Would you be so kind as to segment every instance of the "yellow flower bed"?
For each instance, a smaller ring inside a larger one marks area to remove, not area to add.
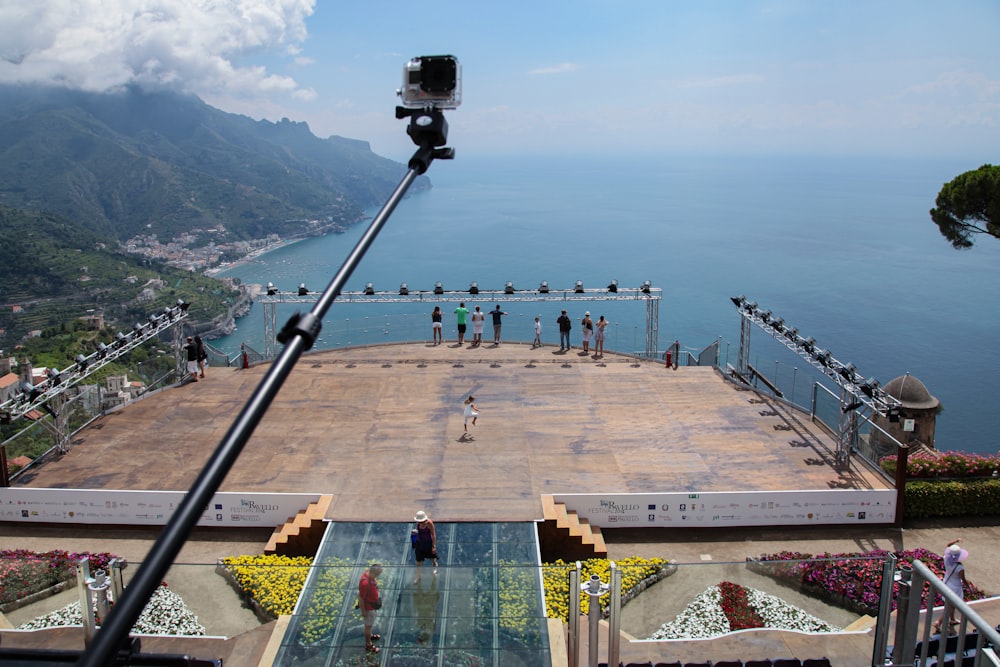
[[[273,555],[246,555],[222,559],[222,563],[233,576],[244,592],[251,596],[267,613],[275,617],[292,613],[301,593],[313,562],[312,557],[293,557]],[[308,612],[301,621],[301,642],[308,643],[318,641],[331,631],[342,608],[352,570],[352,562],[335,559],[324,562],[316,576],[313,598],[309,601]]]
[[[292,557],[273,555],[246,555],[226,558],[222,562],[239,584],[244,592],[251,596],[265,611],[275,617],[285,614],[291,614],[307,578],[312,561],[311,557]]]
[[[543,577],[548,617],[568,621],[570,597],[569,586],[569,576],[576,564],[559,560],[543,565]],[[659,558],[648,559],[636,557],[615,560],[616,565],[622,573],[622,592],[623,598],[643,580],[658,573],[668,564],[667,560]],[[606,559],[589,559],[581,562],[582,568],[581,583],[585,583],[593,575],[597,574],[603,583],[610,582],[610,561]],[[584,615],[589,613],[590,596],[580,592],[580,612]],[[602,610],[606,609],[610,595],[600,597]]]

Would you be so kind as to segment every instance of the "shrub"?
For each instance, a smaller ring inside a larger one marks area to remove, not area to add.
[[[1000,480],[991,479],[978,481],[915,481],[907,482],[905,489],[904,518],[911,519],[921,519],[935,517],[976,516],[990,516],[1000,514]]]

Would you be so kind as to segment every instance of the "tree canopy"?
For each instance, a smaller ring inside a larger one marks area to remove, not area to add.
[[[937,224],[942,235],[957,249],[964,249],[973,247],[975,235],[984,234],[1000,239],[1000,167],[987,164],[976,170],[965,172],[943,186],[936,199],[936,207],[930,210],[931,219]]]

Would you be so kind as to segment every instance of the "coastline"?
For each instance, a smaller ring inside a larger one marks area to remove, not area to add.
[[[231,269],[246,265],[268,253],[297,243],[309,237],[295,237],[287,239],[281,239],[276,242],[252,251],[238,260],[217,265],[203,271],[203,274],[210,277],[217,277],[219,274]]]

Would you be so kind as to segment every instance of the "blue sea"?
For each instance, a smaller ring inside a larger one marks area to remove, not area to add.
[[[500,289],[509,280],[519,289],[535,289],[543,279],[554,289],[569,289],[578,279],[588,288],[606,287],[612,279],[632,288],[647,280],[663,290],[659,310],[659,351],[676,341],[693,353],[721,339],[723,357],[736,364],[740,319],[730,298],[743,294],[830,350],[835,358],[884,383],[907,372],[922,381],[944,406],[937,425],[937,448],[988,453],[1000,450],[991,386],[1000,367],[1000,241],[984,236],[972,250],[957,251],[941,236],[928,214],[943,183],[978,165],[954,160],[847,158],[681,156],[606,158],[464,156],[460,148],[454,161],[435,161],[428,173],[434,188],[404,199],[348,283],[347,290],[362,290],[369,281],[378,290],[396,290],[403,281],[413,290],[430,290],[439,280],[446,289],[466,289],[473,280],[483,289]],[[344,233],[297,242],[222,274],[291,291],[301,283],[318,292],[326,286],[367,226],[363,223]],[[366,305],[333,303],[317,346],[430,339],[429,305]],[[572,304],[570,315],[578,321],[586,308],[611,320],[607,348],[629,352],[645,348],[645,306],[635,303]],[[751,362],[783,386],[798,383],[797,402],[806,402],[808,364],[756,329],[751,337]],[[557,342],[558,304],[510,303],[504,329],[506,339],[531,340],[533,317],[540,314],[548,342]],[[222,350],[234,353],[242,342],[264,351],[263,308],[257,303],[232,336],[212,342]],[[279,329],[295,309],[284,304],[276,311]],[[454,337],[453,316],[448,315],[444,335]],[[469,299],[469,304],[491,309],[494,304]]]

